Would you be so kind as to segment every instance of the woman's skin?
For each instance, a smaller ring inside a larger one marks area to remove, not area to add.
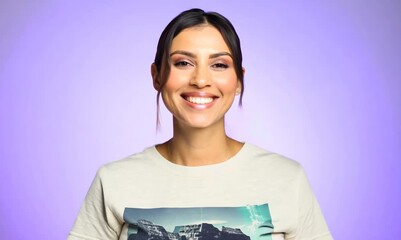
[[[155,147],[167,159],[176,164],[187,166],[198,166],[214,164],[225,161],[237,153],[242,148],[243,144],[227,136],[225,131],[224,116],[231,106],[236,95],[241,92],[241,85],[237,77],[230,51],[222,36],[217,29],[209,25],[202,25],[183,30],[173,39],[170,53],[170,73],[161,94],[165,105],[173,115],[173,137],[168,141]],[[159,91],[160,81],[156,68],[153,64],[152,73],[155,89]]]

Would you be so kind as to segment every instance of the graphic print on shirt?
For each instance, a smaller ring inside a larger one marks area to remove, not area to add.
[[[129,208],[125,208],[124,213],[124,219],[128,226],[127,240],[191,240],[229,240],[271,240],[273,229],[272,221],[268,204],[256,205],[240,207],[227,207],[183,208],[155,208],[151,209]]]

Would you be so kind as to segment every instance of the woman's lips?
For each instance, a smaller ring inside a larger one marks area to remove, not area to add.
[[[212,94],[204,92],[191,92],[189,93],[185,93],[181,95],[191,107],[203,109],[208,107],[212,105],[215,99],[219,98],[218,97]]]
[[[213,98],[199,97],[193,97],[187,96],[189,97],[185,97],[185,101],[186,100],[189,102],[197,104],[204,104],[211,103],[213,100]]]

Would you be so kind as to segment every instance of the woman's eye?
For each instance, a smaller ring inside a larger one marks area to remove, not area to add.
[[[212,67],[212,68],[221,69],[227,69],[228,67],[228,65],[223,63],[215,63],[217,64],[213,64]]]
[[[192,64],[186,61],[179,61],[175,63],[174,62],[174,66],[179,67],[185,67],[192,66]]]

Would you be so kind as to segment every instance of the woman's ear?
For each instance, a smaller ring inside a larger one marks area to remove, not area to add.
[[[242,91],[242,85],[240,81],[238,80],[237,82],[236,95],[240,95]],[[243,73],[243,77],[244,79],[245,72],[245,68],[242,68]]]
[[[152,63],[151,68],[151,73],[153,81],[153,85],[156,91],[159,91],[161,86],[160,77],[158,76],[160,76],[156,66],[154,63]]]
[[[237,85],[236,92],[235,90],[235,95],[240,95],[242,90],[242,86],[239,80],[238,79]]]

